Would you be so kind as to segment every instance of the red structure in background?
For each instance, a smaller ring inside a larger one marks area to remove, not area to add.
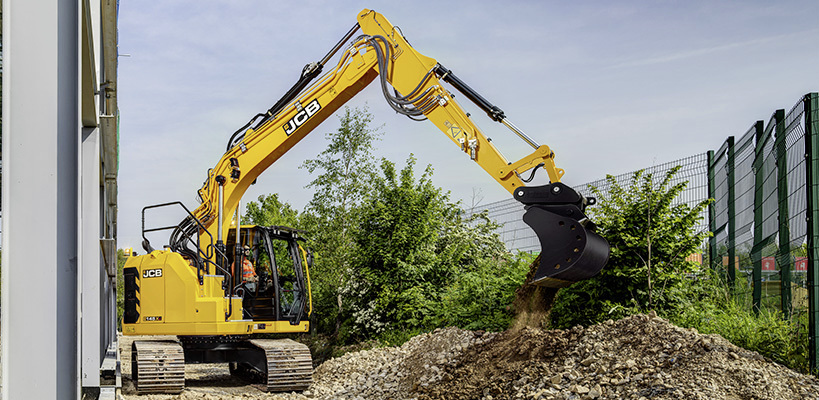
[[[762,271],[776,271],[776,261],[775,257],[763,257],[762,260]],[[794,265],[793,270],[796,271],[807,272],[807,257],[795,257]]]

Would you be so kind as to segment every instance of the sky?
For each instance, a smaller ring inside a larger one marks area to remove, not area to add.
[[[400,29],[418,52],[436,59],[491,102],[504,110],[508,119],[541,144],[547,144],[556,154],[556,165],[566,170],[562,182],[577,185],[719,148],[728,136],[741,136],[756,120],[767,120],[776,109],[790,109],[804,93],[819,91],[819,1],[806,1],[446,1],[228,1],[202,0],[153,2],[120,0],[119,14],[119,76],[120,140],[118,246],[139,248],[143,206],[180,200],[190,209],[197,207],[196,193],[206,177],[206,171],[217,163],[231,134],[259,112],[267,110],[297,80],[304,65],[322,58],[355,23],[357,14],[366,7],[381,13]],[[468,207],[508,199],[511,195],[464,155],[432,123],[412,121],[390,110],[375,82],[346,104],[351,107],[367,107],[383,133],[374,153],[402,165],[411,153],[418,159],[418,173],[428,164],[434,167],[433,182]],[[327,145],[325,134],[338,129],[339,119],[332,116],[267,170],[245,195],[245,202],[273,192],[300,211],[312,197],[312,190],[304,187],[315,178],[299,166],[307,159],[315,158]],[[531,153],[531,148],[459,95],[456,99],[510,161]],[[149,228],[177,223],[179,216],[159,213],[147,216]],[[544,173],[535,182],[547,183]]]

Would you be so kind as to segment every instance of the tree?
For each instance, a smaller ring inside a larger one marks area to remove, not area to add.
[[[326,135],[330,143],[315,159],[305,161],[302,166],[311,173],[318,172],[318,176],[307,187],[315,189],[315,194],[305,210],[305,224],[314,239],[313,244],[316,255],[315,265],[317,285],[317,312],[322,316],[319,322],[321,331],[331,330],[337,333],[342,320],[337,316],[344,306],[344,300],[339,288],[343,287],[349,274],[349,261],[355,251],[349,229],[355,220],[358,205],[369,188],[370,177],[374,168],[372,152],[374,142],[379,136],[379,129],[371,129],[372,115],[365,109],[346,109],[340,120],[341,125],[337,130]],[[327,324],[334,324],[329,330]]]
[[[405,167],[398,172],[393,163],[383,158],[381,164],[381,174],[373,177],[373,187],[362,205],[353,236],[357,251],[352,259],[352,275],[343,289],[350,301],[348,316],[352,333],[368,337],[389,330],[416,330],[434,327],[447,318],[442,312],[442,303],[448,288],[453,287],[449,301],[454,302],[465,300],[458,294],[471,293],[474,285],[456,281],[458,277],[479,267],[479,261],[498,258],[505,250],[501,241],[491,230],[496,226],[487,221],[464,221],[459,205],[450,203],[449,195],[431,183],[432,169],[429,165],[418,179],[414,173],[415,159],[411,154]]]
[[[685,284],[685,276],[694,271],[696,263],[684,260],[689,255],[697,251],[708,233],[695,231],[695,227],[710,200],[703,201],[693,207],[683,203],[674,205],[674,200],[686,188],[687,182],[672,185],[671,181],[681,167],[674,167],[658,183],[652,174],[645,174],[642,170],[634,173],[628,187],[621,187],[611,175],[606,178],[611,190],[605,196],[596,188],[591,189],[598,198],[598,207],[591,212],[598,225],[598,231],[611,245],[611,254],[608,264],[599,275],[560,291],[552,309],[552,326],[567,327],[577,324],[593,324],[615,316],[654,309],[661,313],[673,309],[680,301],[681,285]]]
[[[447,271],[439,271],[435,243],[435,239],[442,226],[447,211],[441,190],[433,186],[429,180],[432,170],[429,166],[417,182],[412,171],[416,160],[410,157],[405,168],[398,172],[392,162],[383,159],[381,165],[382,175],[374,177],[372,191],[363,205],[354,238],[359,251],[355,254],[352,279],[344,289],[351,299],[352,323],[354,330],[368,335],[380,333],[394,323],[400,321],[412,327],[421,325],[425,315],[431,315],[429,308],[438,299],[428,299],[446,280]]]
[[[275,193],[271,194],[258,196],[258,202],[250,201],[247,205],[246,211],[242,218],[242,224],[253,224],[261,226],[272,226],[274,225],[301,228],[300,218],[298,212],[287,203],[279,200],[278,194]]]
[[[337,130],[326,135],[330,145],[314,159],[307,160],[301,165],[311,173],[320,171],[319,175],[306,187],[315,189],[315,193],[307,208],[319,216],[336,215],[343,222],[350,220],[349,211],[360,201],[368,188],[368,181],[374,167],[372,152],[374,142],[380,134],[379,129],[371,129],[369,126],[373,118],[367,109],[352,109],[345,107],[345,114],[339,117],[341,125]]]

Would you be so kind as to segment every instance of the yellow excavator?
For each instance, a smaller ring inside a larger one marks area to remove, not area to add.
[[[139,393],[178,393],[184,389],[184,363],[229,363],[231,373],[257,375],[269,391],[305,390],[311,382],[312,362],[308,347],[289,339],[258,339],[251,335],[308,332],[312,307],[309,274],[313,259],[300,231],[285,227],[240,225],[240,199],[256,177],[372,81],[377,78],[388,104],[397,112],[415,120],[430,120],[465,156],[476,163],[523,204],[526,210],[523,219],[536,233],[541,243],[541,262],[531,282],[541,286],[564,287],[597,274],[607,262],[610,248],[583,211],[595,202],[560,182],[564,172],[554,164],[555,153],[546,145],[540,145],[509,121],[502,110],[489,102],[440,63],[416,51],[397,28],[382,15],[366,9],[358,13],[356,25],[319,61],[305,66],[297,83],[266,112],[259,113],[230,137],[225,153],[211,170],[198,194],[202,204],[192,211],[179,202],[151,205],[142,210],[143,247],[148,254],[129,257],[124,268],[125,307],[122,327],[124,335],[174,335],[177,340],[134,340],[132,347],[132,378]],[[508,161],[460,107],[447,87],[453,88],[484,111],[493,120],[503,124],[535,150],[518,161]],[[145,227],[146,212],[169,207],[182,208],[188,217],[175,226]],[[155,251],[145,234],[162,230],[171,230],[167,247]],[[537,169],[546,170],[550,184],[527,186]],[[327,63],[338,53],[339,62],[324,74]]]

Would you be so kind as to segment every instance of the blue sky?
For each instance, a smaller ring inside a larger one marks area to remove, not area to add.
[[[756,120],[767,120],[776,108],[790,108],[804,93],[819,90],[819,2],[813,1],[584,1],[413,1],[409,2],[359,1],[201,1],[119,2],[119,45],[120,57],[118,94],[121,114],[118,245],[139,247],[142,206],[178,200],[194,209],[196,191],[222,154],[228,137],[254,115],[270,107],[296,80],[304,64],[320,59],[356,21],[358,11],[371,7],[399,26],[416,50],[439,61],[504,111],[507,117],[530,136],[554,149],[558,166],[566,170],[563,181],[571,186],[718,148],[728,135],[742,135]],[[384,133],[375,154],[402,164],[410,153],[436,169],[433,181],[466,204],[484,204],[509,198],[509,194],[462,154],[431,124],[397,116],[385,103],[375,83],[347,104],[352,107],[368,106]],[[247,201],[273,191],[300,210],[313,194],[303,187],[314,178],[298,165],[325,149],[325,133],[337,129],[339,119],[332,117],[264,173],[246,195]],[[508,158],[517,159],[529,153],[529,148],[504,127],[487,119],[474,105],[461,103]],[[175,224],[177,216],[169,216],[156,224]]]

